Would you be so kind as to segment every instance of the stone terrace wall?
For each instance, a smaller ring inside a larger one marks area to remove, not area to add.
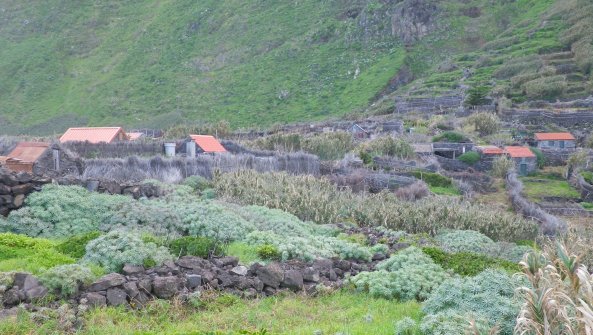
[[[0,215],[6,216],[9,212],[22,206],[27,195],[35,191],[40,190],[43,185],[51,182],[51,180],[47,178],[39,177],[26,173],[14,173],[1,168],[0,169]]]

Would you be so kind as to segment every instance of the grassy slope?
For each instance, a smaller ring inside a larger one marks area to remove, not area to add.
[[[132,334],[186,334],[210,331],[234,332],[242,330],[252,330],[266,329],[272,334],[298,334],[309,335],[320,329],[323,334],[333,334],[339,332],[350,334],[393,334],[395,322],[407,316],[417,320],[421,317],[420,306],[417,302],[400,303],[381,299],[372,298],[366,295],[346,293],[338,293],[317,298],[310,298],[299,296],[275,297],[249,301],[229,298],[221,299],[210,304],[206,310],[197,311],[163,301],[159,301],[140,311],[128,311],[116,308],[104,308],[91,311],[86,317],[85,328],[80,334],[106,335],[117,334],[123,335]],[[26,314],[17,322],[10,320],[0,322],[0,333],[8,335],[27,334],[58,334],[56,321],[47,321],[41,326],[31,322]]]
[[[79,0],[75,5],[65,0],[2,0],[0,15],[0,132],[60,133],[67,126],[86,124],[119,124],[162,128],[174,124],[226,119],[235,127],[327,118],[366,108],[404,64],[418,76],[434,73],[430,70],[444,59],[469,52],[498,35],[511,24],[541,14],[553,1],[525,0],[504,4],[484,0],[458,1],[440,1],[439,29],[415,45],[404,47],[391,33],[390,19],[384,14],[394,9],[372,0],[347,0],[282,2],[225,0],[104,1]],[[476,19],[461,15],[461,11],[471,7],[482,7],[482,15]],[[345,14],[354,8],[362,12],[357,18],[347,18]],[[446,83],[447,78],[431,77],[429,81]]]

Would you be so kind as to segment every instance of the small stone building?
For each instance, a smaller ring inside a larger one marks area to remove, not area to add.
[[[194,157],[196,153],[224,153],[228,151],[222,145],[214,136],[208,135],[190,135],[190,140],[186,144],[187,157]]]
[[[504,149],[505,152],[513,161],[519,174],[523,176],[536,171],[537,169],[537,158],[535,154],[531,151],[529,147],[519,146],[506,146]]]
[[[68,174],[80,174],[83,165],[57,145],[41,142],[21,142],[6,156],[0,156],[0,165],[9,170],[15,172],[25,172],[38,175],[54,176]]]
[[[573,135],[567,132],[563,132],[561,133],[535,133],[535,139],[537,143],[537,147],[542,150],[574,150],[576,147],[576,140]]]

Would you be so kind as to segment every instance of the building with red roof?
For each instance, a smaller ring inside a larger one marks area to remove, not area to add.
[[[559,132],[557,133],[535,133],[534,137],[537,143],[537,147],[542,150],[548,150],[552,149],[557,150],[574,150],[576,147],[576,140],[574,136],[570,133],[566,132]]]
[[[128,140],[126,133],[122,127],[82,127],[80,128],[70,128],[61,136],[60,141],[61,143],[68,142],[87,142],[96,144],[99,143],[111,143]]]
[[[526,175],[533,172],[537,170],[537,157],[532,151],[529,147],[523,146],[505,146],[504,149],[505,153],[512,159],[520,175]]]
[[[190,135],[191,140],[195,142],[198,148],[199,152],[208,153],[223,153],[227,151],[222,145],[214,136],[208,135]]]

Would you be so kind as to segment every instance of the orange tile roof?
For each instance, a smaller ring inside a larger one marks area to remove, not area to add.
[[[490,155],[501,155],[505,153],[506,152],[502,149],[496,146],[479,146],[478,148],[483,154]]]
[[[127,135],[129,140],[132,141],[136,140],[140,138],[145,134],[141,132],[128,132]]]
[[[32,163],[37,161],[46,151],[49,147],[49,143],[37,142],[19,142],[12,152],[7,155],[10,158],[19,160],[24,162],[28,162]]]
[[[505,152],[509,154],[512,158],[529,158],[536,157],[534,153],[531,151],[529,147],[515,146],[507,146],[504,148]]]
[[[190,138],[195,141],[195,142],[204,152],[209,153],[222,152],[226,152],[226,150],[220,143],[217,139],[212,136],[208,135],[190,135]]]
[[[99,143],[103,142],[110,143],[116,139],[119,134],[124,132],[123,127],[86,127],[84,128],[70,128],[64,133],[60,139],[60,142],[77,141],[87,141],[91,143]]]
[[[535,133],[535,139],[539,141],[552,140],[575,140],[574,136],[570,133],[566,132],[562,132],[560,133]]]

